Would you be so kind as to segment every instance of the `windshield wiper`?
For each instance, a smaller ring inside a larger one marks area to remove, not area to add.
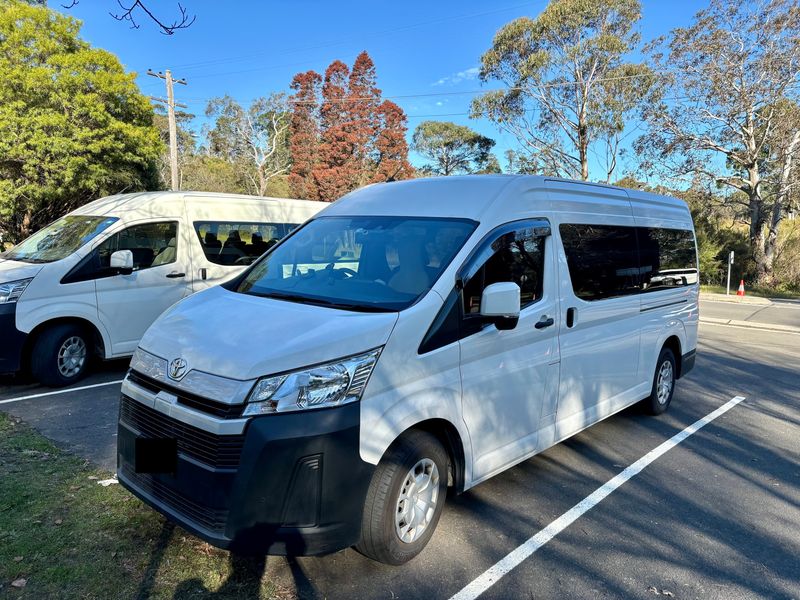
[[[389,308],[373,305],[366,305],[355,303],[340,302],[326,299],[273,291],[268,292],[259,292],[255,294],[259,296],[301,303],[355,311],[364,312],[396,312]],[[251,291],[247,293],[255,293]]]

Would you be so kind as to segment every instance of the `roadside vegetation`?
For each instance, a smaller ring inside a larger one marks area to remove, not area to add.
[[[175,598],[259,598],[264,599],[293,597],[293,592],[279,589],[262,576],[263,562],[256,559],[231,559],[229,553],[215,549],[172,525],[116,484],[105,486],[98,484],[112,476],[58,448],[18,420],[0,412],[0,599],[84,598],[88,599]]]

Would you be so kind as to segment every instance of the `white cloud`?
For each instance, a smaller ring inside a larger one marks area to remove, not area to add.
[[[442,78],[431,85],[437,86],[448,85],[454,85],[463,81],[476,79],[478,76],[480,71],[479,67],[473,67],[466,69]]]

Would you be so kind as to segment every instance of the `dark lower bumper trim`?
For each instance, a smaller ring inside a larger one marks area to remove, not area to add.
[[[141,434],[121,421],[118,434],[118,477],[121,484],[146,503],[192,533],[215,546],[243,554],[316,555],[333,552],[355,544],[359,540],[364,501],[374,467],[361,460],[359,452],[360,406],[355,403],[336,408],[254,418],[247,425],[239,466],[220,470],[179,453],[175,473],[136,474],[134,470],[135,437]]]
[[[0,341],[0,373],[12,373],[19,370],[22,363],[23,351],[28,334],[22,332],[17,329],[15,320],[16,312],[16,302],[0,304]]]
[[[684,376],[694,368],[696,355],[696,350],[693,350],[682,355],[681,362],[680,377]]]

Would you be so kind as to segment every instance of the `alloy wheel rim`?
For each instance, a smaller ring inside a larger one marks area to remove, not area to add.
[[[429,526],[433,518],[438,500],[440,475],[435,462],[427,458],[423,458],[411,468],[404,479],[396,505],[395,518],[396,533],[403,543],[412,543],[420,538]]]
[[[664,405],[668,401],[674,384],[673,369],[672,363],[668,360],[663,362],[659,370],[657,381],[657,399],[660,405]]]
[[[58,351],[57,364],[59,372],[63,377],[73,377],[81,371],[86,361],[87,355],[87,349],[84,340],[78,336],[71,336],[64,341]]]

